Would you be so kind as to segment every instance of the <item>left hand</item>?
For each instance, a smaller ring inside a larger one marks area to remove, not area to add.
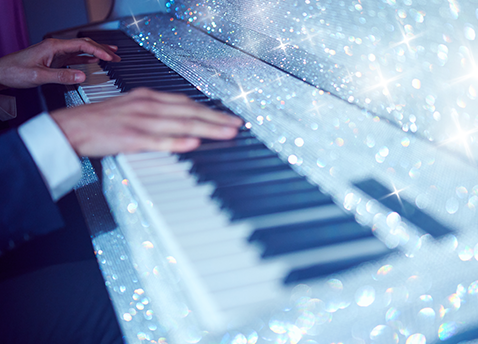
[[[116,62],[121,60],[115,53],[118,47],[109,45],[101,45],[88,38],[79,38],[70,40],[48,39],[21,51],[0,58],[0,84],[8,87],[17,88],[29,88],[49,83],[70,84],[75,84],[83,82],[86,77],[84,73],[78,70],[61,68],[69,65],[91,63],[98,62],[99,59]],[[79,56],[83,54],[88,54],[93,56]]]

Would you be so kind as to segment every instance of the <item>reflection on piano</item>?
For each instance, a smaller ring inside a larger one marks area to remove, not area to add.
[[[143,85],[163,91],[184,93],[208,106],[234,112],[248,121],[237,137],[229,142],[205,141],[197,151],[183,154],[147,153],[104,159],[105,193],[129,247],[121,259],[133,262],[137,289],[115,283],[119,276],[105,272],[121,323],[147,323],[149,328],[136,332],[138,340],[190,342],[258,343],[277,342],[431,343],[438,340],[454,342],[474,338],[477,321],[475,314],[478,278],[469,272],[475,267],[477,175],[472,159],[474,153],[451,153],[442,134],[449,128],[426,126],[427,117],[407,113],[408,100],[399,97],[413,88],[412,99],[421,99],[416,76],[411,76],[411,86],[395,84],[397,100],[388,81],[374,88],[345,78],[345,72],[365,79],[391,61],[374,62],[382,55],[362,55],[353,72],[332,64],[334,54],[328,46],[328,56],[317,67],[309,47],[295,47],[293,36],[283,41],[265,36],[257,20],[266,15],[247,17],[242,26],[226,20],[239,14],[224,12],[220,24],[216,14],[234,5],[198,11],[179,3],[175,16],[161,14],[123,21],[120,28],[154,55],[142,48],[120,31],[82,32],[97,41],[120,45],[121,63],[106,63],[95,69],[87,65],[88,80],[77,89],[84,102],[97,102]],[[369,7],[369,20],[394,9],[395,1]],[[423,14],[416,9],[403,13],[397,8],[399,21],[409,16],[421,24]],[[103,240],[97,253],[107,272],[106,250],[111,248]],[[337,32],[333,40],[347,39],[360,47],[359,36],[342,37]],[[435,102],[439,90],[423,97],[428,105]],[[376,27],[369,27],[375,38],[366,37],[372,43],[380,36]],[[320,11],[332,11],[341,5],[326,4]],[[118,304],[122,295],[128,295],[126,308]],[[384,106],[376,105],[373,97],[385,98]],[[347,10],[361,12],[362,4],[355,4]],[[297,56],[310,68],[297,68]],[[465,26],[465,35],[471,39],[470,26]],[[269,4],[278,15],[282,7]],[[411,125],[401,119],[408,114]],[[336,58],[347,67],[347,60]],[[447,10],[454,14],[451,2]]]

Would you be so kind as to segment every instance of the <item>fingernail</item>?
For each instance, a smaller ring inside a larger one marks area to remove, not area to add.
[[[243,120],[238,117],[234,116],[231,116],[229,115],[231,119],[231,123],[233,123],[240,126],[241,125],[243,124]]]
[[[75,73],[74,76],[74,80],[77,84],[78,83],[83,81],[83,75],[80,73]]]
[[[235,135],[237,130],[235,128],[229,127],[222,127],[222,133],[228,136]]]

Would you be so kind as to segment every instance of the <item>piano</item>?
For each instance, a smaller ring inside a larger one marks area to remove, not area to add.
[[[472,3],[435,0],[433,4],[422,1],[307,1],[290,3],[258,1],[205,1],[169,0],[154,14],[128,16],[104,25],[84,29],[78,34],[118,46],[122,62],[83,67],[88,76],[84,84],[67,89],[66,98],[69,106],[102,101],[142,85],[164,91],[184,93],[207,106],[242,116],[246,124],[235,139],[225,142],[205,140],[197,151],[181,154],[150,152],[104,158],[101,177],[97,175],[88,158],[84,160],[85,177],[76,190],[91,228],[97,256],[127,342],[216,343],[444,343],[472,342],[478,336],[477,213],[478,200],[477,139],[475,41],[476,14]],[[98,190],[100,184],[115,220],[96,215],[105,207]]]

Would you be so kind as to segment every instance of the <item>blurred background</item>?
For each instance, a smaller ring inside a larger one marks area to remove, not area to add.
[[[70,0],[66,1],[62,0],[0,0],[0,57],[33,44],[40,42],[45,34],[87,24],[120,17],[161,11],[165,0]]]

